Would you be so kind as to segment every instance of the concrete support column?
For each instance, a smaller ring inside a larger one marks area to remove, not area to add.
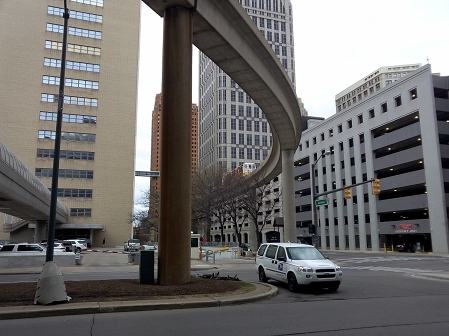
[[[163,285],[170,285],[183,284],[190,281],[190,262],[191,208],[191,107],[192,77],[192,17],[190,9],[180,6],[165,9],[164,21],[162,92],[161,135],[160,219],[158,265],[158,284]]]
[[[47,238],[46,234],[47,222],[48,221],[42,220],[37,220],[36,223],[35,231],[34,236],[34,243],[39,243],[43,240]]]
[[[288,242],[297,243],[296,221],[296,217],[294,195],[294,152],[293,148],[288,150],[282,150],[282,191],[283,205],[284,227],[284,242]]]

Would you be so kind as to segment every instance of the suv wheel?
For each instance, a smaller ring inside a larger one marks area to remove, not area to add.
[[[293,273],[289,273],[287,279],[288,277],[288,289],[292,292],[297,292],[298,288],[298,284],[296,278],[296,277]]]
[[[259,281],[263,283],[267,283],[268,281],[268,280],[264,271],[263,267],[259,267],[259,273],[258,271],[259,277]]]

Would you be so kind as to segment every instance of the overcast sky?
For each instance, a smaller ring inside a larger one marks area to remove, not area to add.
[[[374,2],[355,0],[323,0],[319,1],[291,0],[293,7],[297,85],[296,90],[310,116],[330,117],[334,112],[334,99],[335,95],[380,67],[384,66],[417,63],[426,64],[428,59],[434,73],[440,73],[445,76],[449,76],[449,0],[378,0]],[[142,3],[138,112],[136,152],[136,170],[150,170],[151,115],[154,105],[155,95],[161,91],[163,20],[150,9]],[[193,83],[192,102],[198,104],[198,50],[193,47]],[[142,190],[149,189],[149,178],[135,177],[135,201],[139,198]]]

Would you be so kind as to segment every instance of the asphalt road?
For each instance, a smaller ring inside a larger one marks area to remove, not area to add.
[[[422,276],[429,273],[449,272],[449,258],[416,254],[378,253],[325,253],[333,260],[343,265],[344,281],[338,292],[332,293],[323,290],[300,293],[290,293],[285,285],[273,282],[279,289],[278,296],[259,302],[236,306],[211,308],[104,314],[0,321],[0,329],[16,335],[35,334],[38,329],[48,335],[59,335],[69,330],[74,335],[213,335],[280,335],[365,335],[449,335],[449,285],[448,281],[434,280]],[[224,264],[216,270],[223,275],[232,275],[237,274],[240,279],[254,281],[258,278],[252,261],[235,260]]]

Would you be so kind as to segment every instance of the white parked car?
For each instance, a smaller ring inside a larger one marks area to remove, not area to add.
[[[0,250],[0,252],[15,252],[22,253],[26,252],[37,253],[45,253],[45,251],[43,247],[38,244],[30,243],[19,243],[15,244],[8,244],[3,246]]]
[[[65,252],[66,250],[66,248],[62,243],[58,242],[54,242],[54,252]],[[43,247],[46,248],[46,246]]]
[[[78,252],[87,251],[87,244],[81,241],[74,239],[68,239],[70,240],[66,240],[62,241],[62,245],[64,245],[66,249],[66,251],[72,252],[74,247],[75,252]]]
[[[286,283],[290,291],[295,292],[302,286],[310,285],[325,288],[332,292],[337,291],[343,279],[343,275],[341,267],[335,264],[322,255],[315,247],[306,244],[286,243],[264,243],[259,248],[256,257],[256,268],[261,282],[266,282],[271,279]]]

